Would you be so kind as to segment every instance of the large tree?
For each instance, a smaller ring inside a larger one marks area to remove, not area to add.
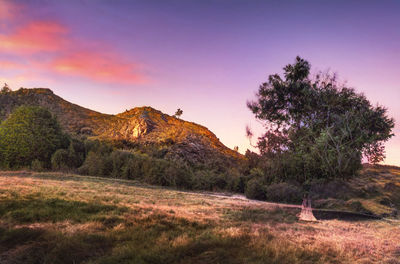
[[[43,108],[31,106],[23,106],[16,109],[0,126],[0,165],[11,168],[31,165],[32,161],[37,160],[43,163],[44,166],[49,166],[51,156],[57,149],[68,146],[68,140],[66,136],[62,131],[55,117],[47,110]]]
[[[283,167],[282,177],[293,177],[302,182],[314,178],[345,178],[354,175],[361,167],[362,158],[366,157],[370,162],[378,162],[384,159],[384,143],[393,135],[394,119],[387,117],[387,110],[381,106],[373,106],[363,94],[356,93],[355,90],[339,83],[335,75],[327,74],[317,74],[314,78],[310,77],[310,64],[304,59],[297,57],[295,63],[284,66],[284,78],[276,74],[269,76],[268,81],[260,85],[255,101],[248,102],[248,106],[258,119],[264,122],[266,130],[265,134],[259,137],[258,144],[261,154],[278,159],[283,157],[290,160],[291,172]]]

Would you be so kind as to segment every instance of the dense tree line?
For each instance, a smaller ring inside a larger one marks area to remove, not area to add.
[[[167,159],[162,154],[164,149],[159,149],[155,146],[148,148],[130,146],[97,140],[92,140],[82,137],[64,134],[55,117],[47,110],[39,107],[29,106],[23,106],[18,108],[4,121],[0,125],[0,167],[4,169],[30,169],[38,171],[46,170],[78,173],[82,175],[86,175],[134,180],[150,184],[193,190],[226,191],[246,194],[249,198],[291,202],[298,201],[301,196],[301,188],[297,185],[281,183],[275,178],[271,178],[264,184],[260,184],[260,179],[266,179],[266,163],[263,157],[250,151],[246,152],[246,159],[235,166],[227,166],[223,160],[214,159],[202,165],[189,164],[179,158]]]
[[[56,118],[46,109],[34,106],[23,106],[16,109],[0,126],[0,166],[4,169],[30,168],[34,170],[51,170],[71,172],[87,175],[136,180],[151,184],[189,189],[210,190],[229,190],[235,192],[244,192],[244,182],[242,174],[237,169],[223,166],[223,162],[216,159],[209,163],[195,166],[176,158],[172,160],[163,158],[160,154],[163,150],[156,151],[156,146],[145,148],[125,147],[125,144],[119,144],[97,140],[91,140],[83,137],[68,135],[63,132]]]

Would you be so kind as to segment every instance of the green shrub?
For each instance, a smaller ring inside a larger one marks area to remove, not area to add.
[[[173,186],[181,188],[190,189],[192,188],[193,182],[192,183],[193,177],[193,173],[190,168],[184,165],[185,164],[180,164],[170,163],[170,164],[166,169],[164,173],[166,178],[169,179],[170,185],[168,186]]]
[[[82,142],[76,139],[71,142],[69,149],[69,154],[70,160],[75,166],[83,161],[83,165],[79,167],[78,171],[80,174],[96,176],[104,176],[111,177],[109,176],[119,177],[113,174],[113,157],[112,159],[113,146],[109,143],[97,140],[86,140]],[[83,160],[83,157],[87,157]]]
[[[278,202],[293,203],[301,202],[303,196],[303,192],[301,188],[295,185],[294,185],[287,183],[279,183],[277,184],[273,184],[267,187],[266,190],[266,197],[268,201]]]
[[[247,177],[243,175],[238,172],[230,173],[228,172],[226,177],[227,181],[227,190],[232,191],[230,192],[245,193],[246,183],[248,181],[248,177]]]
[[[110,158],[112,163],[112,176],[116,178],[122,178],[124,168],[130,159],[134,158],[132,153],[128,151],[119,150],[115,150],[110,154]]]
[[[70,159],[69,152],[65,149],[59,149],[52,155],[51,160],[52,169],[57,170],[66,170],[70,168]]]
[[[252,178],[263,178],[264,176],[264,172],[261,168],[255,167],[254,169],[253,167],[250,171],[249,177]]]
[[[89,153],[90,152],[94,152],[104,155],[110,154],[113,150],[113,146],[110,144],[106,142],[98,140],[88,140],[88,139],[84,141],[84,148],[87,156]]]
[[[70,141],[68,149],[59,149],[52,155],[51,160],[51,165],[52,169],[57,170],[74,170],[80,167],[83,163],[85,159],[85,155],[86,151],[84,143],[80,140],[76,138],[70,138],[69,141]]]
[[[165,176],[165,171],[168,166],[168,161],[159,159],[152,159],[150,158],[144,161],[142,168],[145,183],[152,184],[164,186],[170,186],[171,183],[169,178]]]
[[[91,151],[86,158],[84,164],[78,169],[79,173],[94,176],[110,176],[112,172],[113,167],[112,166],[112,161],[108,156],[104,155]]]
[[[309,184],[310,194],[312,195],[312,199],[326,199],[330,198],[346,200],[350,198],[353,194],[355,190],[352,189],[346,181],[340,180],[334,180],[330,181],[322,180],[314,180]],[[362,197],[365,193],[361,192],[357,194]]]
[[[213,185],[213,181],[212,181],[210,176],[208,172],[204,170],[198,170],[194,172],[193,179],[193,185],[194,189],[207,190],[211,190]]]
[[[121,177],[127,179],[134,179],[138,180],[143,179],[143,171],[142,169],[144,161],[147,158],[142,155],[139,155],[135,154],[129,159],[128,159],[122,168],[121,173]]]
[[[68,149],[69,159],[69,166],[73,168],[77,168],[81,166],[83,163],[85,159],[86,154],[86,150],[84,142],[76,138],[72,138]]]
[[[32,161],[31,166],[31,170],[39,172],[44,171],[44,167],[43,162],[39,161],[41,160],[36,159]]]
[[[245,192],[246,197],[251,199],[264,200],[266,199],[266,193],[265,186],[263,182],[260,178],[253,178],[247,182]]]

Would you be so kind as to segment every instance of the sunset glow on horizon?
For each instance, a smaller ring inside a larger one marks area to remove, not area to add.
[[[26,1],[0,0],[0,82],[8,84],[14,90],[19,88],[48,87],[58,95],[71,102],[101,112],[115,114],[137,106],[148,105],[171,115],[180,107],[183,111],[182,119],[205,125],[228,147],[239,146],[239,151],[244,153],[247,148],[254,150],[245,136],[245,128],[247,124],[259,135],[262,131],[262,126],[246,106],[246,101],[253,99],[259,85],[274,73],[282,74],[282,68],[298,55],[310,62],[314,73],[328,70],[338,73],[340,79],[367,97],[372,103],[387,106],[389,115],[395,119],[394,137],[386,143],[387,158],[385,164],[400,165],[400,2],[395,0],[373,1],[336,1],[332,3],[320,1],[278,1],[212,0],[194,1],[164,0],[134,1],[122,0],[108,1],[104,0],[58,1],[54,0]]]

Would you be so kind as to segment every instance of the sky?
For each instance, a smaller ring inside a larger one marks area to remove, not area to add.
[[[283,0],[279,1],[237,0],[82,0],[35,0],[18,1],[0,0],[0,83],[6,82],[14,90],[20,87],[47,87],[66,100],[103,113],[115,114],[137,106],[151,106],[171,115],[180,107],[183,111],[182,118],[208,127],[228,147],[238,146],[241,153],[252,148],[245,134],[245,128],[248,124],[258,136],[264,130],[246,106],[246,101],[254,99],[259,85],[274,73],[282,74],[282,68],[298,55],[310,62],[314,73],[329,70],[338,74],[339,78],[360,93],[364,93],[372,103],[386,106],[391,117],[400,121],[400,0],[367,1],[333,1]],[[395,135],[386,145],[386,164],[400,165],[400,125],[396,122]]]

